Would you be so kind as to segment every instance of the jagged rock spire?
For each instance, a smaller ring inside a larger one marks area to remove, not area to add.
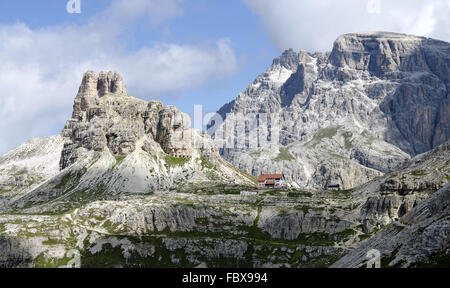
[[[95,72],[93,71],[88,71],[84,74],[77,96],[77,98],[82,97],[95,97],[98,95],[97,88],[98,82],[98,78]]]
[[[116,72],[108,71],[109,72],[103,71],[99,73],[98,82],[97,86],[98,96],[101,97],[107,94],[126,94],[126,88],[123,82],[123,80],[120,74]]]
[[[126,95],[126,89],[121,76],[117,73],[109,72],[100,72],[98,77],[94,71],[89,71],[84,74],[74,105],[73,116],[67,121],[61,135],[67,140],[63,149],[60,164],[62,170],[79,160],[79,151],[102,151],[108,148],[111,154],[125,156],[135,151],[138,144],[146,139],[150,139],[162,151],[174,157],[191,157],[194,153],[192,131],[189,117],[173,106],[164,107],[160,101],[152,101],[148,102]],[[147,145],[142,143],[144,151],[150,151],[155,152],[155,145]],[[211,147],[203,150],[212,150],[217,149],[211,145]]]
[[[125,85],[122,77],[119,73],[110,71],[101,71],[97,77],[96,73],[93,71],[87,71],[84,75],[79,90],[77,97],[102,97],[107,94],[127,94]]]
[[[82,111],[87,111],[87,108],[92,105],[95,101],[95,99],[102,97],[108,94],[114,94],[127,95],[126,88],[122,77],[119,73],[110,71],[101,71],[98,76],[94,71],[87,71],[84,75],[74,102],[74,106],[72,118],[77,118],[82,117]]]

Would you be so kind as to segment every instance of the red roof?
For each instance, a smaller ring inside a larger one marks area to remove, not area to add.
[[[258,177],[258,182],[263,182],[267,180],[268,179],[282,179],[284,176],[284,174],[263,174]]]

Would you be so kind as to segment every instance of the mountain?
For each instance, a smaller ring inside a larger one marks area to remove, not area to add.
[[[314,53],[286,51],[242,93],[236,99],[222,107],[217,113],[225,120],[211,122],[209,126],[210,133],[216,142],[229,141],[230,136],[238,135],[239,131],[245,131],[244,140],[235,138],[232,146],[220,146],[222,156],[236,166],[255,176],[262,173],[283,172],[291,183],[296,187],[323,189],[330,184],[339,184],[346,189],[353,188],[392,170],[410,158],[447,142],[450,137],[450,100],[448,92],[450,87],[450,44],[442,41],[408,35],[384,32],[344,34],[336,40],[330,53]],[[255,119],[241,119],[252,114],[267,115],[269,125],[259,125],[258,140],[252,142],[252,129]],[[279,131],[272,131],[274,127]]]
[[[56,175],[60,172],[58,159],[60,158],[64,143],[63,138],[59,135],[31,140],[0,157],[0,209],[15,199],[19,198],[31,190],[35,188],[44,181]]]
[[[358,220],[364,233],[360,243],[346,255],[330,267],[348,268],[365,267],[368,261],[367,254],[371,249],[377,249],[380,253],[381,267],[444,267],[448,264],[450,244],[449,238],[450,228],[449,218],[450,214],[450,141],[430,151],[417,156],[406,162],[397,170],[355,189],[354,194],[364,201],[359,205],[359,215]],[[365,241],[368,235],[374,235]]]
[[[380,253],[381,267],[414,267],[418,268],[443,267],[447,267],[450,259],[450,184],[447,185],[435,193],[428,199],[420,204],[402,217],[369,239],[364,241],[361,245],[336,262],[330,267],[339,268],[353,268],[364,267],[368,260],[366,256],[368,251],[376,248]]]
[[[375,248],[381,250],[383,267],[389,264],[405,266],[443,265],[449,248],[448,235],[448,183],[450,175],[450,145],[446,143],[403,164],[401,168],[349,191],[329,191],[275,190],[261,195],[241,196],[236,188],[214,187],[197,183],[196,188],[184,191],[163,190],[152,193],[128,195],[121,193],[120,197],[103,199],[92,197],[83,200],[81,192],[71,199],[72,209],[62,209],[54,200],[43,195],[36,207],[12,207],[12,211],[0,213],[0,267],[231,267],[352,267],[365,265],[367,250]],[[87,189],[86,195],[93,194]]]
[[[0,183],[2,190],[2,197],[9,207],[28,208],[42,211],[59,209],[66,210],[81,202],[122,196],[128,194],[146,194],[165,189],[183,189],[200,183],[207,184],[247,185],[251,187],[255,185],[255,179],[232,166],[221,158],[209,135],[191,128],[189,117],[173,106],[164,106],[158,101],[147,102],[127,95],[126,88],[120,75],[112,72],[101,72],[98,76],[92,70],[85,74],[74,102],[72,118],[68,120],[60,135],[31,141],[0,158]],[[47,207],[31,208],[44,203]]]
[[[239,97],[219,111],[226,116],[225,122],[212,123],[214,140],[206,133],[192,129],[189,117],[173,106],[164,106],[158,101],[147,102],[128,95],[123,79],[118,73],[89,71],[84,76],[74,102],[72,115],[59,135],[29,141],[0,157],[0,267],[348,267],[365,266],[368,249],[380,250],[382,267],[448,266],[450,143],[448,139],[448,43],[412,36],[388,33],[358,33],[339,37],[332,52],[326,54],[287,51]],[[255,175],[261,172],[284,172],[292,185],[288,188],[256,192],[255,178],[224,160],[220,154]],[[255,137],[253,113],[271,112],[267,118],[257,116],[256,123],[271,123],[264,129],[257,129]],[[248,134],[248,139],[221,138],[218,136],[239,136],[242,131]],[[346,189],[331,192],[326,186],[337,183]],[[221,141],[245,146],[238,149],[220,145]],[[278,145],[277,131],[278,127],[282,146]]]
[[[450,181],[450,141],[437,147],[431,151],[421,154],[406,162],[396,170],[354,190],[363,197],[367,197],[365,204],[361,207],[360,218],[363,228],[367,233],[398,220],[413,208],[443,187]]]

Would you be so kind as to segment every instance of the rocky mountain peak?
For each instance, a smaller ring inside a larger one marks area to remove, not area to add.
[[[97,88],[99,97],[102,97],[107,94],[127,94],[126,89],[126,87],[120,74],[116,72],[109,71],[107,72],[103,71],[99,73],[98,82]]]
[[[127,94],[125,85],[122,77],[119,73],[110,71],[101,71],[97,77],[96,71],[87,71],[84,75],[79,90],[77,97],[102,97],[108,94]]]
[[[365,267],[369,250],[378,249],[382,267],[417,267],[448,263],[450,220],[450,164],[448,74],[449,43],[388,33],[345,34],[337,40],[332,54],[286,51],[234,101],[224,106],[221,111],[270,112],[282,119],[269,124],[280,128],[280,145],[249,145],[239,150],[223,149],[223,156],[254,175],[283,172],[291,188],[256,192],[257,179],[224,161],[208,135],[192,129],[189,117],[174,106],[166,106],[155,100],[149,102],[127,95],[121,76],[117,73],[88,71],[84,76],[75,100],[73,118],[68,120],[61,135],[29,141],[0,158],[0,267],[226,267],[326,267],[347,253],[331,267]],[[251,121],[230,115],[223,124],[239,131],[249,131],[255,127]],[[269,133],[257,133],[240,140],[267,139]],[[445,143],[434,149],[404,162],[417,151],[428,150],[437,143]],[[338,183],[344,191],[328,191]]]
[[[295,52],[291,47],[290,49],[286,50],[278,57],[273,60],[273,62],[272,66],[280,65],[281,66],[287,68],[285,69],[295,70],[299,62],[299,53]]]
[[[153,100],[149,102],[126,95],[122,78],[118,73],[106,72],[100,72],[98,78],[94,71],[87,71],[84,76],[78,94],[75,99],[73,117],[67,121],[62,133],[65,143],[61,153],[60,168],[64,170],[96,154],[101,154],[102,159],[123,159],[135,158],[136,162],[130,163],[134,170],[151,168],[143,166],[150,166],[157,171],[161,170],[160,164],[154,163],[153,159],[165,159],[170,163],[189,163],[195,167],[188,171],[196,170],[202,175],[204,167],[222,172],[218,179],[229,179],[238,175],[236,171],[220,157],[219,153],[212,140],[208,135],[192,129],[190,117],[174,106],[163,106],[161,101]],[[252,183],[246,176],[235,180],[238,182],[246,181]],[[177,172],[178,177],[192,177],[192,175],[183,175]],[[146,159],[152,156],[150,165]],[[169,178],[166,185],[173,184]],[[148,175],[149,179],[155,175]],[[169,170],[163,173],[171,173]],[[139,184],[143,181],[138,179]]]
[[[67,140],[61,158],[61,169],[65,168],[79,159],[79,153],[84,150],[93,151],[102,151],[107,149],[114,155],[128,155],[138,148],[151,149],[146,145],[138,147],[144,138],[156,141],[167,154],[180,157],[192,157],[192,133],[190,123],[187,119],[186,115],[173,106],[163,107],[161,102],[155,100],[148,102],[127,95],[122,77],[117,73],[101,71],[97,77],[95,72],[89,71],[84,74],[79,91],[74,101],[73,117],[67,121],[62,133]]]
[[[253,113],[271,113],[274,119],[279,118],[281,150],[263,147],[239,149],[229,148],[221,150],[223,157],[242,169],[256,175],[274,170],[283,172],[288,180],[305,187],[326,187],[326,183],[338,183],[347,189],[363,183],[368,179],[389,171],[408,158],[430,150],[450,140],[449,118],[450,60],[450,44],[442,41],[410,35],[386,32],[348,33],[337,38],[331,53],[318,53],[296,52],[291,49],[285,51],[233,101],[225,105],[218,111],[225,119],[221,127],[216,127],[213,137],[221,139],[223,127],[236,127],[237,132],[243,124],[227,118],[226,113],[237,112],[249,115]],[[261,127],[263,131],[270,128]]]
[[[387,32],[367,32],[365,33],[357,33],[345,34],[337,38],[333,45],[333,49],[329,58],[330,63],[337,67],[347,67],[352,69],[368,71],[378,77],[391,77],[394,72],[422,72],[431,71],[428,61],[438,53],[437,47],[440,41],[417,36]]]
[[[126,88],[121,75],[116,72],[108,71],[101,71],[98,76],[95,71],[87,71],[84,75],[78,91],[78,93],[75,99],[72,118],[78,118],[83,117],[83,111],[86,112],[89,106],[93,105],[96,99],[103,97],[109,94],[123,95],[127,95]]]
[[[81,85],[80,85],[77,97],[94,97],[98,96],[97,85],[98,87],[98,79],[97,74],[93,71],[87,71],[83,76]]]

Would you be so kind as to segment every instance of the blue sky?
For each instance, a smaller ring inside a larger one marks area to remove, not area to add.
[[[199,87],[190,88],[183,91],[177,91],[177,96],[172,93],[147,96],[137,95],[141,97],[157,98],[163,101],[165,105],[175,105],[184,111],[189,113],[193,112],[193,104],[202,104],[205,110],[214,111],[233,99],[270,65],[272,59],[281,53],[270,41],[258,17],[240,0],[215,1],[207,0],[191,0],[181,4],[180,14],[169,22],[156,27],[148,24],[145,18],[128,27],[127,34],[120,37],[127,49],[136,50],[143,46],[151,46],[162,41],[172,43],[190,45],[214,43],[215,39],[228,38],[239,62],[236,72],[230,76],[204,83]],[[0,2],[1,20],[2,24],[22,22],[32,29],[38,29],[49,26],[74,24],[81,25],[85,24],[111,4],[112,0],[82,0],[82,14],[70,14],[65,11],[67,0],[41,0],[37,1],[21,0],[11,1]],[[128,93],[134,95],[131,86]]]
[[[195,104],[202,104],[205,112],[214,111],[236,97],[286,49],[313,51],[330,51],[335,38],[342,33],[380,30],[407,33],[450,41],[449,21],[450,1],[446,0],[339,0],[93,0],[81,0],[81,14],[69,14],[66,10],[67,0],[1,0],[0,5],[0,112],[0,155],[31,138],[58,134],[71,114],[73,101],[83,73],[88,70],[115,70],[122,74],[130,95],[147,100],[158,99],[165,105],[175,105],[191,115]]]

